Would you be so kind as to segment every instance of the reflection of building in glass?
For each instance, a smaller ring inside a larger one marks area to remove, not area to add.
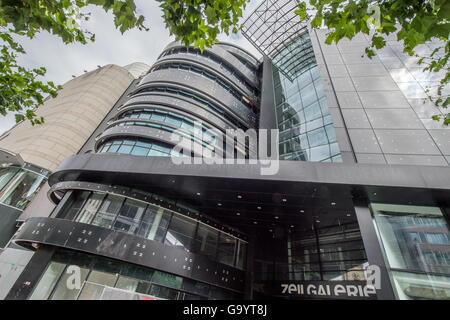
[[[279,142],[280,140],[279,151],[280,159],[285,160],[319,161],[330,162],[341,162],[342,160],[330,112],[327,106],[325,93],[320,76],[319,68],[315,59],[311,41],[308,33],[304,33],[293,40],[274,56],[272,60],[275,66],[280,65],[291,77],[284,76],[276,66],[274,70],[274,85],[278,127],[280,131]],[[290,57],[284,57],[291,54],[302,57],[294,60]],[[288,60],[289,64],[283,61]]]
[[[406,299],[439,297],[448,299],[450,287],[449,279],[450,271],[450,234],[448,225],[440,209],[435,207],[405,206],[373,203],[371,207],[375,215],[375,220],[379,229],[389,264],[393,274],[396,287],[399,296]]]

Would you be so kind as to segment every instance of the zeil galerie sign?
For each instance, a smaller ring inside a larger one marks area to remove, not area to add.
[[[372,300],[377,298],[375,286],[369,284],[365,281],[290,281],[290,282],[279,283],[279,294],[300,298],[334,299],[352,299],[365,300],[367,299]]]

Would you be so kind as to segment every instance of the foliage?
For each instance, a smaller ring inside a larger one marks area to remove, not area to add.
[[[175,0],[160,0],[164,18],[166,25],[172,35],[175,35],[176,39],[180,41],[187,46],[194,44],[194,46],[199,48],[203,51],[205,47],[211,47],[211,45],[217,42],[217,37],[219,33],[224,32],[228,35],[231,28],[235,34],[241,26],[238,23],[239,18],[242,17],[242,10],[246,7],[246,3],[250,0],[187,0],[183,1]]]
[[[37,118],[35,112],[36,107],[42,104],[46,94],[55,97],[60,86],[57,86],[51,82],[44,83],[37,78],[45,76],[46,69],[42,67],[30,70],[17,64],[17,55],[26,53],[17,39],[23,37],[33,38],[37,33],[45,30],[61,38],[64,43],[78,42],[84,44],[95,39],[95,35],[88,31],[81,28],[80,22],[89,19],[90,14],[80,10],[90,5],[102,6],[105,11],[112,11],[115,25],[122,33],[129,29],[137,27],[142,30],[147,29],[143,24],[145,17],[136,15],[136,7],[133,0],[23,0],[0,0],[0,114],[5,115],[9,112],[14,114],[17,122],[21,121],[26,118],[30,120],[33,125],[44,122],[43,117]]]
[[[16,59],[18,54],[25,54],[24,50],[17,40],[21,36],[32,38],[38,33],[45,30],[60,38],[65,43],[71,43],[76,42],[85,44],[89,41],[95,41],[95,35],[80,26],[80,22],[89,20],[90,14],[87,6],[93,5],[102,7],[106,12],[112,11],[115,25],[122,33],[133,28],[148,30],[144,25],[144,17],[136,15],[136,6],[134,0],[0,0],[0,45],[1,49],[0,64],[0,114],[5,115],[9,112],[15,113],[17,122],[28,118],[32,124],[42,123],[44,119],[37,119],[34,111],[43,101],[43,95],[48,94],[54,98],[61,86],[55,86],[52,82],[44,83],[37,79],[44,76],[46,72],[45,68],[29,70],[19,65]],[[209,47],[217,41],[217,37],[220,32],[229,33],[231,28],[234,33],[240,28],[238,21],[246,4],[250,0],[159,0],[166,26],[175,37],[187,46],[191,44],[203,50],[205,46]]]
[[[450,102],[450,96],[443,94],[444,88],[449,85],[450,75],[448,64],[450,53],[450,46],[448,38],[450,33],[450,1],[446,0],[384,0],[380,1],[362,0],[309,0],[309,5],[304,1],[299,3],[296,13],[303,20],[310,19],[311,28],[318,28],[324,25],[330,29],[326,40],[326,44],[337,43],[344,38],[352,39],[355,35],[361,32],[370,36],[371,41],[370,46],[365,49],[367,56],[371,58],[375,55],[374,49],[381,49],[386,45],[385,36],[393,33],[397,33],[397,40],[402,41],[404,46],[404,52],[419,58],[418,65],[425,65],[424,72],[440,72],[444,74],[437,87],[436,92],[427,91],[429,98],[438,107],[447,108]],[[441,39],[442,46],[436,48],[428,56],[419,56],[416,52],[418,46],[428,43],[434,39]],[[446,113],[443,120],[445,125],[450,124],[450,113]],[[443,117],[436,115],[434,119],[438,120]]]

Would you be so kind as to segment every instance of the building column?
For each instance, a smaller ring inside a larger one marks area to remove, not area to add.
[[[246,267],[245,283],[244,290],[244,299],[247,300],[252,300],[253,298],[253,294],[254,272],[254,246],[256,238],[255,231],[253,228],[249,237],[248,246],[247,248]]]
[[[377,291],[377,296],[379,300],[395,300],[396,298],[394,293],[386,264],[384,258],[380,240],[378,236],[370,210],[367,206],[362,206],[358,205],[354,207],[356,214],[367,257],[369,264],[378,266],[380,270],[381,289]]]
[[[5,300],[26,300],[39,280],[44,271],[51,259],[55,251],[55,247],[41,246],[33,256],[5,298]]]

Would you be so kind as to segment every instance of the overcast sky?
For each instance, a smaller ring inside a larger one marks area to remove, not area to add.
[[[48,70],[44,80],[53,82],[57,84],[63,84],[72,79],[72,75],[79,76],[86,70],[90,71],[96,69],[98,65],[114,64],[124,66],[133,62],[143,62],[150,65],[154,63],[157,57],[165,46],[174,39],[165,28],[158,2],[151,0],[135,0],[139,14],[144,15],[146,20],[145,25],[150,28],[149,32],[136,30],[128,31],[122,35],[114,26],[112,14],[106,12],[101,8],[90,6],[92,14],[90,21],[83,24],[85,28],[96,34],[96,41],[85,45],[77,44],[65,45],[60,39],[46,32],[42,32],[33,39],[22,38],[18,39],[27,53],[19,57],[19,63],[29,68],[44,67]],[[233,43],[242,47],[259,58],[261,56],[255,48],[240,34],[224,35],[220,35],[219,40]],[[0,115],[0,134],[12,127],[15,123],[13,115],[5,117]],[[263,0],[252,0],[244,12],[243,22],[247,15],[253,11]]]

